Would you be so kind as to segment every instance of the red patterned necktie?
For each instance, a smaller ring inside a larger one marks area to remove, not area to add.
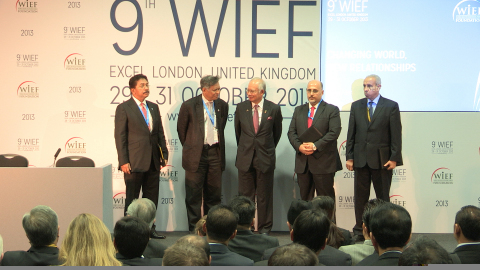
[[[313,120],[312,118],[314,117],[315,107],[311,107],[310,116],[308,118],[308,128],[310,128],[312,124]]]
[[[259,105],[254,105],[253,122],[255,133],[255,135],[258,131],[259,125],[259,118],[258,109]]]

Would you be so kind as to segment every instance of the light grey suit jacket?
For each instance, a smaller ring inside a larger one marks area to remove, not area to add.
[[[375,251],[372,243],[371,240],[365,240],[364,244],[359,244],[343,246],[340,247],[339,250],[351,255],[352,261],[352,265],[355,265],[368,256],[373,254]]]

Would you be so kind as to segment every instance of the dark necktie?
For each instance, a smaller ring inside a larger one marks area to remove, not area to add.
[[[370,101],[368,104],[369,104],[368,110],[369,116],[369,121],[370,123],[373,116],[373,102]]]

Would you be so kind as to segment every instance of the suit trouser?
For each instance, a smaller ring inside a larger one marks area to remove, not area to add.
[[[255,152],[252,162],[248,171],[244,171],[238,170],[238,177],[239,185],[238,187],[239,195],[245,196],[249,198],[255,203],[255,194],[257,197],[257,213],[258,231],[261,233],[268,233],[271,231],[273,223],[273,192],[274,170],[263,173],[258,166],[259,162]]]
[[[151,160],[150,167],[147,172],[133,172],[130,174],[124,174],[124,179],[126,187],[125,212],[124,212],[125,216],[129,205],[130,205],[133,200],[139,198],[140,189],[142,192],[142,197],[152,200],[156,208],[158,204],[159,190],[159,177],[160,171],[156,169],[153,160]]]
[[[185,171],[185,181],[186,195],[185,200],[187,212],[187,216],[189,225],[189,231],[193,231],[197,222],[201,218],[202,196],[203,198],[203,210],[205,215],[207,214],[210,208],[221,203],[222,178],[221,161],[220,149],[217,144],[212,146],[203,148],[198,170],[195,172]]]
[[[314,174],[310,171],[308,161],[304,173],[297,174],[297,178],[300,191],[300,195],[302,200],[309,201],[313,199],[315,190],[316,190],[318,196],[328,196],[332,197],[335,201],[334,178],[335,173],[321,174]]]
[[[359,168],[354,168],[355,172],[354,177],[354,203],[356,223],[353,229],[354,235],[363,235],[362,225],[363,223],[362,218],[365,204],[368,202],[370,196],[371,182],[373,185],[377,198],[385,201],[390,202],[389,194],[393,171],[384,169],[373,169],[366,165],[365,167]]]

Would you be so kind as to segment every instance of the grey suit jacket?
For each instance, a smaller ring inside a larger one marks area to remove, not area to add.
[[[330,246],[326,245],[324,250],[321,250],[318,256],[319,264],[322,264],[326,266],[352,266],[352,259],[350,255],[345,253]],[[268,260],[278,246],[265,251],[262,257],[262,260]]]
[[[379,100],[370,123],[369,124],[367,113],[367,98],[361,99],[352,103],[349,121],[349,126],[347,134],[346,160],[354,159],[354,167],[360,168],[366,165],[373,169],[381,169],[383,165],[380,161],[378,148],[385,147],[390,147],[390,156],[389,160],[397,162],[397,166],[403,165],[401,150],[402,150],[402,128],[398,103],[380,96]]]
[[[281,112],[280,106],[264,99],[261,115],[261,122],[256,135],[253,124],[252,103],[248,100],[238,104],[235,113],[235,129],[237,145],[236,167],[242,171],[248,171],[252,161],[255,150],[260,162],[259,165],[263,173],[274,170],[276,160],[275,149],[280,139],[282,131],[282,122],[283,118]]]
[[[364,240],[366,241],[362,244],[358,244],[343,246],[340,247],[339,250],[344,252],[350,255],[352,259],[352,265],[356,265],[362,260],[368,256],[374,254],[375,250],[371,241],[372,240]]]
[[[165,250],[168,248],[166,245],[160,242],[162,240],[150,239],[144,252],[143,251],[143,256],[146,258],[163,258]]]
[[[32,247],[27,251],[6,251],[0,265],[5,266],[43,266],[58,265],[60,264],[58,260],[59,249],[56,247],[43,247]]]
[[[253,266],[253,260],[252,260],[229,250],[227,246],[222,244],[210,244],[211,266]]]
[[[185,170],[193,172],[196,172],[198,168],[203,148],[205,132],[204,123],[204,108],[201,94],[184,102],[181,106],[178,117],[177,128],[178,137],[183,147],[182,152],[182,165]],[[215,123],[218,133],[218,137],[221,156],[221,165],[222,171],[225,170],[225,144],[224,131],[228,115],[228,103],[219,98],[214,101],[215,113]]]
[[[260,261],[265,250],[275,247],[279,247],[279,242],[277,238],[261,234],[255,234],[249,230],[238,230],[235,238],[229,241],[228,248],[232,251],[253,260],[255,262]]]
[[[161,266],[162,264],[162,258],[145,258],[139,257],[131,258],[127,258],[122,255],[118,253],[117,252],[116,257],[124,266]]]
[[[162,122],[158,105],[148,101],[146,101],[149,110],[152,117],[153,128],[152,132],[149,131],[148,126],[138,106],[133,97],[117,106],[115,114],[115,129],[114,134],[118,157],[119,167],[129,162],[133,172],[145,172],[149,170],[150,164],[153,156],[155,168],[160,171],[160,154],[159,145],[162,149],[164,158],[168,160],[168,151],[166,144]]]
[[[386,252],[379,256],[378,257],[378,253],[375,253],[367,257],[358,263],[357,266],[398,266],[399,257],[401,256],[401,252]]]
[[[296,152],[295,167],[295,173],[304,173],[308,162],[310,171],[315,174],[322,174],[333,173],[342,169],[342,166],[337,147],[337,140],[341,130],[341,122],[338,107],[322,101],[317,108],[312,124],[323,134],[322,138],[314,142],[317,149],[312,155],[303,155],[298,149],[303,142],[298,138],[308,129],[308,121],[309,103],[296,107],[289,127],[288,136],[290,142]]]

